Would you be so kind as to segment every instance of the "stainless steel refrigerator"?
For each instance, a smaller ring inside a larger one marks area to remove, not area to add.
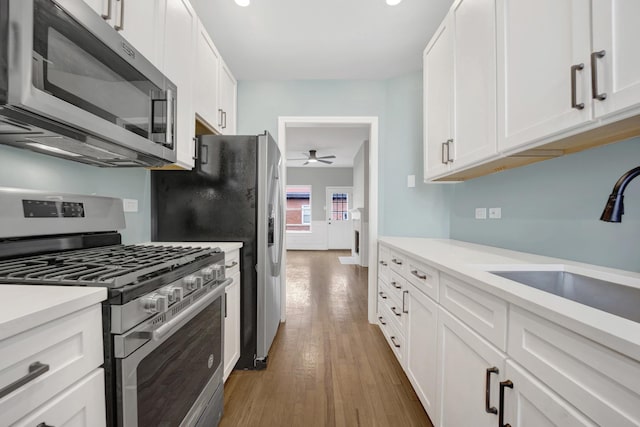
[[[280,178],[281,156],[278,146],[270,135],[266,132],[256,136],[203,136],[199,138],[196,165],[192,171],[151,171],[152,239],[156,241],[242,241],[241,254],[241,354],[235,369],[258,369],[266,367],[269,351],[280,322],[281,312],[281,282],[285,211]]]

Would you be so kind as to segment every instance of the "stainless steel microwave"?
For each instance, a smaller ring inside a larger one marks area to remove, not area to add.
[[[159,166],[176,161],[176,109],[177,87],[83,1],[79,0],[0,0],[0,143],[7,144],[76,161],[107,167],[122,166]]]

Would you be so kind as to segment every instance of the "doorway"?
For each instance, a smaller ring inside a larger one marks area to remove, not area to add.
[[[327,247],[329,250],[336,249],[352,249],[352,238],[353,230],[351,210],[351,204],[353,192],[351,187],[326,187],[326,199],[327,235]]]
[[[366,126],[368,130],[368,153],[366,161],[367,169],[366,175],[368,187],[366,193],[366,216],[362,217],[361,225],[362,229],[358,230],[360,236],[366,236],[366,243],[359,245],[358,250],[362,257],[367,260],[368,269],[367,310],[368,321],[373,324],[376,320],[377,248],[378,226],[378,117],[313,116],[278,117],[278,144],[282,153],[287,153],[287,130],[292,128],[311,127],[359,127]],[[286,320],[286,279],[283,279],[281,296],[282,300],[281,322]],[[287,181],[286,176],[287,163],[283,165],[281,186],[284,192]],[[286,265],[286,244],[283,256],[283,264]],[[354,232],[350,230],[349,235],[350,242]],[[312,223],[312,229],[316,226]]]

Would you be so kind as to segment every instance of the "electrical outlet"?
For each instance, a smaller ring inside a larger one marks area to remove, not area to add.
[[[487,212],[486,208],[476,208],[475,211],[475,219],[482,219],[482,220],[487,218]]]
[[[407,184],[408,188],[414,188],[416,184],[415,183],[415,175],[408,175],[407,180]]]
[[[123,199],[123,208],[124,212],[138,212],[138,200],[136,199]]]
[[[497,207],[498,208],[489,208],[489,218],[492,219],[501,219],[501,208]]]

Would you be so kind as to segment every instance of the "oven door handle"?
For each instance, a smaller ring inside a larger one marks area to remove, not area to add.
[[[175,330],[180,328],[184,322],[188,321],[201,311],[206,306],[212,301],[220,297],[224,294],[226,286],[232,283],[232,279],[230,278],[225,280],[206,295],[186,310],[175,317],[165,324],[159,327],[152,332],[152,337],[153,341],[161,341],[167,336],[172,334]]]

